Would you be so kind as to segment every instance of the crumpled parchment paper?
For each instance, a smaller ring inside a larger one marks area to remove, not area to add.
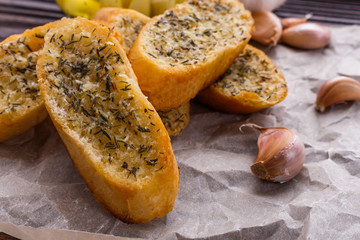
[[[332,27],[332,41],[330,46],[324,49],[312,51],[297,50],[283,45],[265,51],[283,72],[288,82],[289,92],[285,101],[271,108],[249,115],[235,115],[216,112],[194,100],[192,106],[189,126],[178,136],[172,139],[173,147],[180,170],[180,188],[173,211],[163,218],[139,225],[131,225],[123,223],[106,212],[94,199],[73,165],[54,127],[49,119],[21,136],[0,144],[0,231],[24,239],[117,239],[111,235],[129,238],[174,239],[355,239],[360,236],[360,102],[350,102],[332,106],[323,113],[316,112],[314,106],[317,90],[326,79],[341,75],[352,77],[360,81],[360,26]],[[306,149],[306,161],[300,175],[287,183],[279,184],[263,181],[253,176],[249,168],[257,154],[257,132],[246,128],[243,134],[239,130],[240,125],[248,122],[264,126],[283,126],[297,132],[304,141]],[[107,234],[94,235],[88,233]]]

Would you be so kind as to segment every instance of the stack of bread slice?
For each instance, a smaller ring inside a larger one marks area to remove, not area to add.
[[[156,217],[162,217],[172,210],[179,187],[179,172],[170,141],[169,135],[176,135],[188,125],[190,100],[197,96],[203,102],[221,111],[236,113],[251,113],[281,102],[287,95],[286,81],[281,73],[264,53],[249,45],[253,22],[250,14],[238,0],[189,0],[152,19],[131,10],[104,8],[96,14],[96,22],[80,18],[64,19],[10,37],[0,44],[0,96],[1,100],[0,124],[6,127],[0,128],[0,142],[22,133],[46,118],[48,112],[76,167],[96,199],[113,214],[125,222],[140,223],[149,221]]]

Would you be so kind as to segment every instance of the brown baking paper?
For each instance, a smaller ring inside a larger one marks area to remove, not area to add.
[[[166,217],[139,225],[131,225],[123,223],[106,212],[94,199],[76,170],[50,120],[46,121],[19,137],[0,144],[0,231],[24,239],[116,239],[112,236],[152,239],[357,239],[360,235],[360,102],[351,102],[334,105],[322,113],[315,111],[314,104],[318,88],[326,79],[341,75],[348,76],[360,80],[360,26],[332,27],[332,40],[330,46],[321,50],[309,51],[298,50],[282,45],[266,50],[268,54],[283,72],[288,82],[289,92],[285,101],[271,108],[249,115],[234,115],[217,112],[193,100],[189,126],[178,136],[172,139],[173,147],[180,170],[180,188],[174,208]],[[300,174],[287,183],[280,184],[263,181],[253,176],[249,168],[257,154],[257,133],[249,128],[240,133],[239,128],[242,123],[254,123],[264,126],[283,126],[297,132],[304,141],[306,149],[306,161]],[[105,234],[94,235],[88,233]]]

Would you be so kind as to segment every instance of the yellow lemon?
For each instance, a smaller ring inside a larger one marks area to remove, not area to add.
[[[56,0],[58,4],[64,13],[72,17],[79,16],[84,17],[88,19],[90,19],[93,17],[97,10],[101,8],[101,4],[100,1],[96,0]]]
[[[176,0],[151,0],[151,16],[154,16],[162,14],[166,10],[172,8],[176,5]]]
[[[144,14],[148,16],[150,16],[151,12],[151,4],[150,0],[132,0],[130,3],[129,8],[135,10]]]
[[[123,6],[123,1],[121,0],[102,0],[101,5],[102,3],[102,7],[117,7],[122,8]]]

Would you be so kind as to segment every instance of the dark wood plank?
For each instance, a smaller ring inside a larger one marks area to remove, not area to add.
[[[3,14],[0,14],[1,29],[0,33],[2,37],[5,36],[16,33],[21,33],[27,29],[42,25],[49,22],[54,21],[54,18],[49,18],[45,17],[37,18],[27,16],[17,15],[7,14],[1,13]]]
[[[59,8],[54,0],[50,2],[35,0],[1,0],[0,2],[0,6],[3,5],[7,6],[11,6],[15,8],[23,8],[34,9],[50,11],[56,11],[61,12],[60,8]]]
[[[55,0],[0,0],[0,42],[6,38],[11,35],[21,33],[27,29],[29,29],[38,26],[60,19],[65,16],[65,15],[57,5]]]
[[[328,23],[339,24],[360,24],[360,1],[358,0],[297,0],[289,0],[274,12],[281,17],[303,17],[307,14],[310,13],[314,14],[310,21],[326,22]]]
[[[15,8],[11,6],[0,6],[0,14],[5,14],[12,15],[16,16],[17,15],[33,17],[35,18],[44,17],[53,19],[57,19],[63,17],[64,15],[62,12],[58,11],[45,11],[38,9],[18,8],[17,7]]]

